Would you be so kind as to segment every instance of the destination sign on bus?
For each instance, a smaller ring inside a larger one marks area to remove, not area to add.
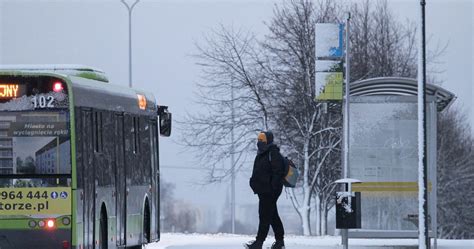
[[[0,98],[4,99],[8,99],[20,97],[24,91],[23,90],[24,87],[18,84],[0,84]]]
[[[65,81],[56,77],[44,76],[6,76],[0,74],[0,110],[27,110],[68,108],[68,91],[66,82]]]

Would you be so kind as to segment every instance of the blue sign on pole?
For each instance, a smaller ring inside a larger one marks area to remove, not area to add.
[[[339,43],[337,47],[331,47],[330,49],[330,53],[331,57],[343,58],[343,42],[344,28],[344,24],[339,24]]]
[[[315,37],[316,59],[319,60],[342,60],[344,55],[344,30],[345,26],[344,24],[322,23],[317,23],[315,31]]]
[[[342,101],[343,97],[343,64],[342,64],[344,53],[344,32],[345,26],[344,24],[324,23],[317,23],[315,31],[315,52],[316,60],[315,91],[316,101]]]

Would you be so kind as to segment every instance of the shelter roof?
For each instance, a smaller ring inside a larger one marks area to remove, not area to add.
[[[417,96],[417,91],[418,87],[416,79],[397,77],[382,77],[380,78],[376,78],[368,79],[351,83],[351,88],[350,92],[351,96],[363,96],[386,95],[415,96]],[[427,94],[436,97],[437,108],[439,112],[443,111],[447,107],[456,99],[455,95],[442,87],[431,84],[427,84],[426,88]]]

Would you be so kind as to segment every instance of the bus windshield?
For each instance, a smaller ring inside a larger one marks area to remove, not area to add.
[[[0,113],[0,176],[6,177],[7,175],[13,178],[23,175],[33,176],[65,174],[71,174],[71,151],[69,121],[69,112],[66,110],[58,110],[54,111],[1,112]]]

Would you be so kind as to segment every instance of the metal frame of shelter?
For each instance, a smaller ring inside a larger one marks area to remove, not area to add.
[[[416,104],[417,98],[417,80],[408,78],[386,77],[382,78],[375,78],[354,82],[350,84],[350,103],[381,103],[382,99],[389,102],[398,103],[407,102]],[[436,209],[437,197],[436,188],[437,190],[436,172],[437,164],[436,162],[437,148],[436,140],[437,136],[437,113],[441,112],[450,106],[456,98],[454,94],[436,85],[427,84],[427,103],[430,107],[427,120],[431,128],[428,141],[430,141],[428,154],[429,168],[432,169],[429,178],[432,183],[432,189],[429,200],[430,213],[431,217],[431,226],[430,237],[437,238],[437,213]],[[349,238],[418,238],[418,230],[380,230],[357,229],[349,231]],[[351,167],[349,162],[348,176],[350,176]],[[363,183],[365,179],[360,179]]]
[[[375,78],[354,82],[350,84],[350,96],[375,96],[379,95],[385,96],[389,95],[406,96],[417,96],[417,80],[415,79],[394,77],[385,77],[381,78]],[[436,85],[428,84],[427,87],[427,95],[429,96],[436,97],[437,110],[440,112],[447,108],[456,98],[454,94]]]

